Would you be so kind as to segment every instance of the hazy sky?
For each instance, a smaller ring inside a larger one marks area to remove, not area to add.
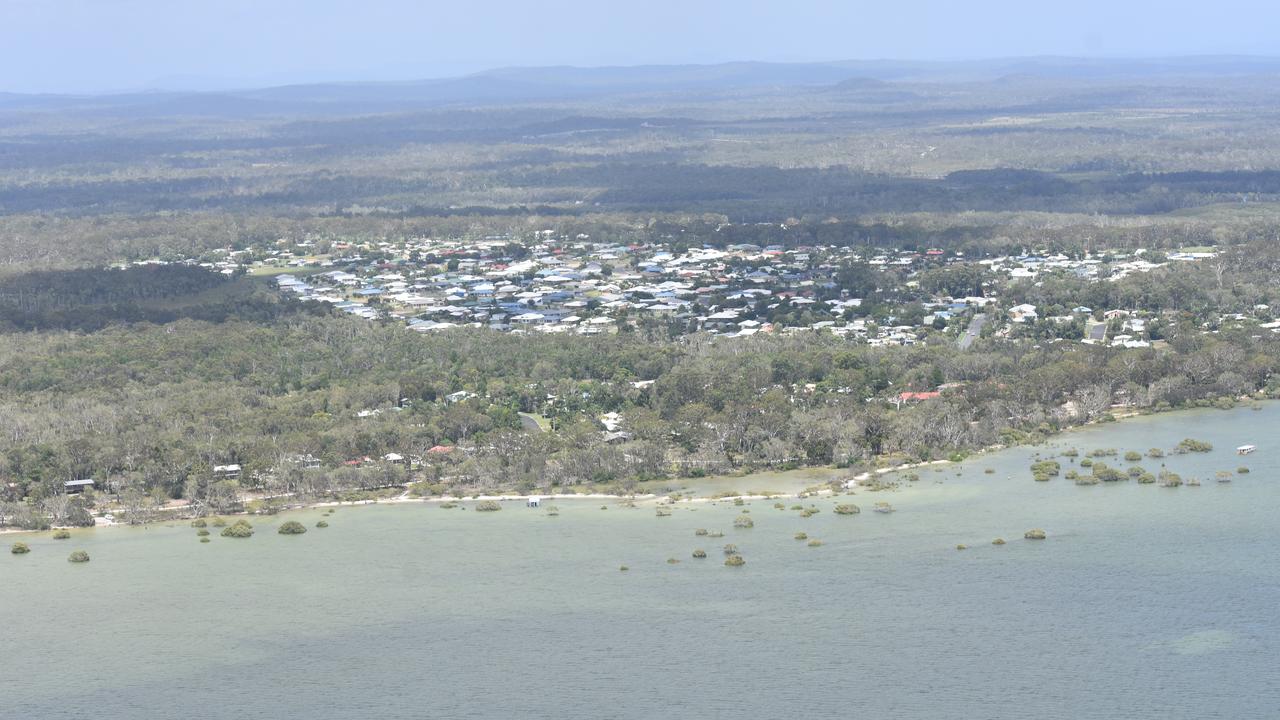
[[[256,85],[322,80],[405,79],[446,76],[505,65],[695,63],[735,60],[938,59],[1039,55],[1138,56],[1201,54],[1280,55],[1280,1],[1253,0],[781,0],[359,0],[0,0],[0,91],[86,91],[227,84]]]

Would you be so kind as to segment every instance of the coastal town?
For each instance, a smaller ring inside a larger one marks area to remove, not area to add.
[[[399,322],[419,334],[466,326],[515,333],[602,334],[643,327],[662,327],[673,335],[701,332],[729,338],[765,333],[825,332],[871,346],[910,345],[948,333],[964,349],[980,338],[1038,337],[1136,349],[1160,343],[1160,312],[1140,307],[1092,307],[1078,302],[1043,304],[1016,301],[1016,287],[1038,286],[1051,277],[1086,282],[1112,282],[1167,267],[1213,260],[1214,248],[1193,248],[1174,252],[1116,251],[1072,257],[1063,254],[969,257],[959,250],[898,251],[863,247],[730,244],[722,247],[679,247],[675,242],[619,244],[544,230],[529,238],[490,236],[479,239],[416,239],[396,241],[280,240],[272,246],[220,251],[185,261],[228,274],[269,275],[278,291],[299,300],[326,303],[343,312],[370,320]],[[1223,315],[1220,322],[1260,322],[1265,329],[1276,329],[1265,304],[1248,314]]]

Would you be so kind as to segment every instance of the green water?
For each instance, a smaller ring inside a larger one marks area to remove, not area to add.
[[[735,531],[733,504],[682,505],[669,517],[657,517],[651,504],[632,509],[596,501],[561,501],[559,518],[511,503],[495,514],[423,504],[340,508],[325,528],[292,538],[273,531],[286,518],[314,525],[319,509],[260,521],[254,538],[199,544],[191,527],[114,528],[79,532],[69,541],[24,536],[33,551],[24,557],[0,556],[0,607],[3,611],[1,718],[684,718],[866,717],[871,718],[1265,718],[1280,714],[1277,528],[1280,403],[1259,410],[1209,411],[1137,419],[1062,436],[1055,447],[1170,448],[1185,436],[1210,440],[1216,451],[1141,462],[1203,479],[1202,487],[1165,488],[1131,482],[1082,487],[1060,478],[1036,484],[1026,467],[1040,447],[1010,450],[932,472],[899,492],[857,494],[860,516],[835,516],[833,498],[815,501],[824,511],[806,520],[761,500],[747,504],[756,527]],[[743,490],[808,481],[781,476],[741,480]],[[720,546],[737,543],[748,564],[727,569]],[[1218,485],[1212,473],[1243,464],[1253,471]],[[92,563],[72,566],[65,556],[78,547],[91,552]],[[800,530],[826,543],[814,549],[791,538]],[[1261,448],[1241,459],[1231,448],[1249,441]],[[1021,539],[1034,526],[1049,532],[1043,543]],[[724,531],[722,540],[694,536],[696,527]],[[892,515],[869,512],[877,499],[893,503]]]

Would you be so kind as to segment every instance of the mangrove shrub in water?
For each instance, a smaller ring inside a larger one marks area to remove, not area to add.
[[[704,559],[708,556],[705,550],[699,549],[695,549],[692,554],[692,557],[696,559]]]
[[[307,532],[307,528],[299,522],[295,521],[287,521],[280,526],[278,530],[278,534],[289,535],[303,534]]]
[[[65,529],[60,529],[53,532],[52,538],[58,540],[68,539],[72,536],[69,531]]]
[[[319,528],[325,528],[329,527],[329,525],[326,520],[321,520],[316,523],[316,527]]]
[[[860,508],[855,504],[840,504],[835,506],[834,512],[839,515],[851,515],[860,513]]]
[[[501,506],[499,502],[495,500],[485,500],[476,504],[474,509],[479,512],[492,512],[501,510]]]
[[[15,542],[11,547],[11,554],[18,555],[29,553],[30,549],[28,545],[22,542]]]
[[[245,520],[241,519],[235,523],[224,528],[221,533],[222,537],[237,538],[247,538],[252,536],[254,532],[251,524]]]
[[[1212,451],[1213,447],[1210,443],[1190,438],[1180,441],[1175,450],[1179,453],[1187,453],[1191,452],[1204,453]]]
[[[734,521],[734,528],[754,528],[754,521],[749,517],[745,516],[737,516]]]
[[[67,560],[72,563],[82,563],[89,562],[90,558],[87,552],[82,550],[72,551]]]
[[[1024,538],[1031,540],[1041,540],[1046,539],[1047,536],[1044,530],[1040,529],[1032,529],[1024,533]]]
[[[725,566],[736,567],[741,566],[745,564],[745,560],[741,555],[729,555],[724,562]]]

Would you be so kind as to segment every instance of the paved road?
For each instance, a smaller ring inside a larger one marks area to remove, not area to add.
[[[988,320],[988,316],[984,313],[978,313],[972,318],[966,331],[960,337],[958,342],[960,350],[967,350],[972,344],[980,335],[984,326]]]

